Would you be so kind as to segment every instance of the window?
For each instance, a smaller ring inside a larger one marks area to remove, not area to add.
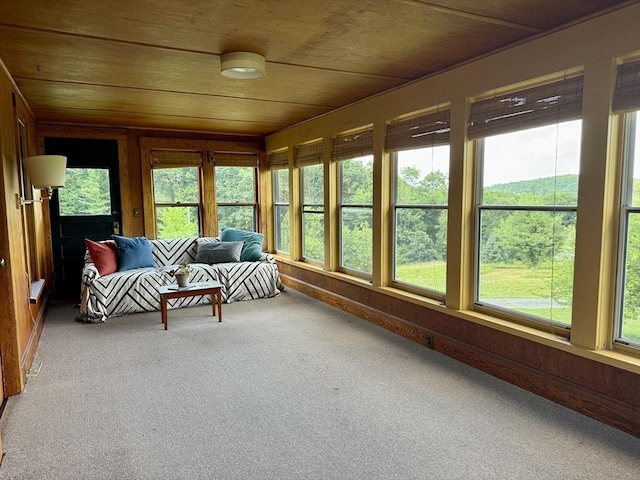
[[[280,252],[289,253],[290,243],[290,233],[289,200],[290,196],[289,183],[288,156],[288,151],[285,150],[280,152],[269,154],[268,161],[268,166],[272,173],[274,216],[274,225],[275,249]]]
[[[301,210],[302,220],[302,247],[303,259],[323,263],[325,258],[324,249],[324,189],[323,140],[313,142],[299,146],[296,153],[295,166],[301,169],[301,192],[302,206]]]
[[[105,168],[67,168],[65,188],[58,190],[60,214],[62,216],[97,215],[111,215],[111,199],[109,169]]]
[[[156,225],[156,236],[160,239],[166,239],[184,237],[198,237],[201,231],[200,179],[201,151],[152,150],[152,160],[153,192],[155,209]]]
[[[640,86],[640,60],[619,65],[614,95],[613,110],[617,113],[624,113],[624,170],[621,208],[621,240],[617,311],[614,338],[616,342],[640,348],[640,97],[638,93]]]
[[[360,276],[368,277],[372,274],[373,210],[373,161],[372,128],[354,133],[339,136],[334,139],[332,159],[339,161],[339,197],[338,201],[340,221],[339,227],[340,237],[340,267],[344,270]]]
[[[392,203],[393,223],[393,281],[399,283],[444,294],[446,285],[446,256],[449,159],[449,109],[388,124],[384,146],[387,151],[394,151],[393,158],[394,183]]]
[[[323,263],[325,259],[324,244],[325,239],[324,230],[324,169],[323,164],[304,166],[301,171],[302,195],[302,225],[303,233],[302,237],[303,247],[303,258],[313,260]]]
[[[254,154],[224,153],[214,153],[215,171],[214,170],[219,232],[226,227],[236,228],[251,231],[257,231],[257,212],[258,208],[257,193],[257,176],[258,156]]]
[[[475,288],[477,305],[514,314],[518,317],[567,329],[571,322],[577,193],[580,154],[582,77],[575,77],[558,82],[481,101],[472,106],[468,137],[478,139],[476,284]]]

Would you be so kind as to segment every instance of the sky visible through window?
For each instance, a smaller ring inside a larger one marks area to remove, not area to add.
[[[485,159],[492,159],[484,163],[484,187],[519,181],[532,180],[568,174],[578,174],[581,131],[581,120],[573,121],[489,137],[485,142]],[[419,170],[422,176],[433,171],[443,172],[449,178],[449,162],[448,149],[436,146],[425,158],[425,149],[403,151],[400,170],[406,167],[413,167]],[[640,166],[637,161],[634,177],[640,177]]]

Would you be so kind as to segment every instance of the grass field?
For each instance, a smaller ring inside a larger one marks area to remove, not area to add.
[[[543,298],[539,292],[549,292],[554,272],[549,268],[540,267],[532,268],[519,266],[487,265],[482,267],[480,298],[489,303],[494,299]],[[396,277],[399,281],[439,291],[446,291],[445,281],[446,274],[444,261],[425,264],[414,264],[397,267]],[[556,304],[545,308],[516,307],[512,310],[568,325],[571,323],[571,305]],[[623,329],[623,334],[626,339],[640,343],[640,319],[626,320]]]

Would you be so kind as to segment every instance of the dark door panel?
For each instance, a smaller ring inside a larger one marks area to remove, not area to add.
[[[79,300],[81,275],[85,251],[85,238],[97,241],[107,239],[114,233],[114,225],[118,230],[121,221],[120,202],[120,188],[118,178],[118,146],[116,140],[60,138],[45,138],[45,153],[50,154],[59,154],[67,156],[67,179],[65,188],[55,191],[50,204],[55,285],[54,298]]]

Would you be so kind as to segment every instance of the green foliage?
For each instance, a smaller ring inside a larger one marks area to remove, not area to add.
[[[110,196],[109,173],[107,169],[89,168],[68,168],[66,171],[66,181],[65,188],[58,189],[60,210],[61,215],[69,216],[92,215],[111,215],[111,201]]]
[[[487,205],[571,205],[577,204],[578,182],[578,175],[567,174],[554,177],[547,177],[534,180],[519,181],[495,185],[485,188],[483,194],[483,203]]]
[[[182,207],[156,207],[156,215],[157,237],[161,239],[166,239],[188,237],[195,237],[199,236],[199,230],[198,207],[192,206],[186,206]]]
[[[567,238],[567,233],[561,222],[561,217],[550,212],[534,211],[513,211],[496,223],[494,229],[494,234],[498,245],[502,251],[502,257],[508,262],[521,262],[533,267],[537,266],[546,259],[552,259],[554,252],[559,251]],[[484,211],[485,216],[494,212]]]
[[[230,227],[252,231],[256,230],[256,208],[257,203],[256,180],[256,169],[252,167],[215,167],[215,173],[216,197],[218,205],[218,227],[220,231],[226,227]],[[234,205],[238,203],[246,203],[251,205]]]
[[[323,262],[325,257],[324,252],[324,169],[322,164],[304,167],[301,172],[302,186],[303,214],[303,254],[304,258],[310,259]]]
[[[198,203],[200,198],[199,191],[199,167],[180,167],[178,168],[153,169],[154,193],[154,199],[155,203]]]

